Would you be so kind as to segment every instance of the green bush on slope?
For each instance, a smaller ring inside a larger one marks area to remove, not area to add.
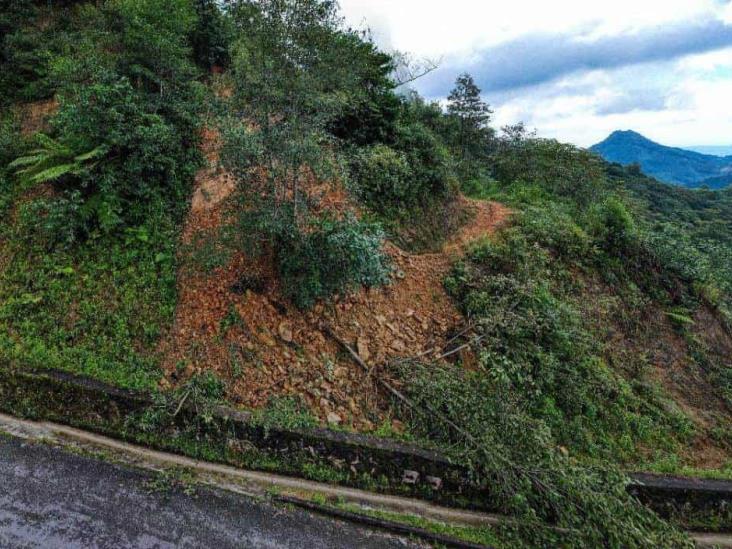
[[[0,85],[13,87],[10,99],[33,100],[56,94],[61,106],[51,120],[50,138],[61,147],[75,152],[104,151],[104,156],[65,172],[49,184],[28,191],[6,165],[29,152],[31,144],[3,122],[0,138],[14,145],[1,150],[0,221],[0,359],[20,367],[56,367],[82,373],[126,387],[153,389],[160,378],[156,351],[163,328],[172,320],[176,298],[175,251],[177,236],[176,220],[185,209],[194,171],[200,162],[197,147],[197,111],[201,98],[187,42],[192,19],[173,20],[168,16],[179,8],[194,13],[187,0],[172,2],[79,2],[31,9],[4,44]],[[33,62],[33,71],[17,70],[20,54]],[[13,39],[24,41],[22,49],[14,46]]]

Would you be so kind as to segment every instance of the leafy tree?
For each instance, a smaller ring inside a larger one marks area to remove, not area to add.
[[[194,4],[197,16],[197,22],[192,32],[191,39],[194,57],[198,65],[207,70],[211,70],[214,66],[227,67],[230,61],[229,50],[232,34],[229,24],[230,20],[225,16],[216,0],[195,0]]]
[[[485,159],[489,144],[488,139],[493,135],[488,126],[491,118],[492,110],[481,98],[481,90],[475,83],[472,76],[466,73],[458,77],[454,88],[448,97],[448,114],[458,120],[458,131],[456,141],[461,167],[465,169],[471,167],[473,160]]]
[[[266,169],[267,183],[264,196],[259,189],[249,188],[250,192],[271,205],[265,210],[274,216],[291,215],[291,219],[282,219],[286,223],[296,223],[303,220],[305,196],[302,182],[307,173],[301,167],[306,166],[318,173],[327,168],[327,158],[319,145],[328,140],[325,127],[344,106],[346,82],[337,80],[342,71],[337,65],[338,22],[335,2],[316,0],[289,2],[278,0],[265,0],[260,2],[240,2],[233,9],[234,22],[240,30],[238,39],[233,48],[233,72],[236,83],[235,105],[248,117],[255,130],[242,126],[238,128],[238,151],[230,149],[229,160],[237,172],[244,176],[248,169],[254,166],[262,166]],[[242,146],[241,139],[257,142],[256,146]],[[287,203],[294,207],[282,207]],[[243,151],[250,153],[246,158]]]
[[[485,128],[490,120],[490,116],[492,112],[488,104],[482,101],[480,88],[476,85],[472,76],[466,73],[461,75],[457,78],[455,87],[448,97],[448,113],[461,119],[463,123],[466,132],[476,131]]]
[[[402,109],[402,102],[394,91],[395,85],[390,76],[394,69],[394,62],[391,56],[378,51],[375,45],[366,37],[351,33],[343,36],[346,48],[353,52],[360,60],[361,74],[359,87],[361,93],[353,96],[346,106],[343,113],[332,122],[329,127],[330,132],[338,138],[359,146],[372,145],[378,143],[391,143],[396,133],[396,128]]]
[[[118,13],[123,24],[122,41],[125,51],[119,58],[121,65],[120,72],[129,76],[133,82],[137,82],[149,89],[157,91],[162,99],[169,87],[176,87],[193,76],[193,68],[190,59],[189,35],[195,27],[197,19],[196,12],[190,0],[117,0],[112,9]]]
[[[503,134],[497,139],[492,156],[493,172],[498,181],[505,185],[521,184],[526,185],[537,185],[545,192],[562,199],[567,199],[583,209],[596,202],[601,193],[608,189],[602,162],[596,155],[572,145],[559,142],[555,140],[538,138],[532,133],[528,133],[523,123],[503,128]]]
[[[235,2],[230,8],[237,36],[232,48],[232,73],[236,84],[233,105],[239,119],[232,121],[223,157],[230,169],[238,176],[245,204],[240,213],[243,234],[255,251],[272,253],[288,294],[300,306],[308,306],[316,299],[357,284],[375,282],[373,273],[385,271],[379,230],[364,223],[348,222],[332,223],[313,208],[316,200],[308,191],[309,183],[334,176],[338,167],[338,156],[333,137],[328,130],[354,104],[368,102],[365,83],[372,75],[374,49],[363,46],[357,33],[343,27],[337,12],[337,3],[330,0],[262,0]]]

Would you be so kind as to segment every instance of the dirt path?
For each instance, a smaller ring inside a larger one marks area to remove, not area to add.
[[[414,356],[434,348],[441,349],[463,319],[443,287],[443,281],[454,261],[471,241],[494,232],[510,216],[510,210],[499,204],[462,198],[462,206],[471,212],[470,220],[445,246],[441,252],[421,255],[411,254],[387,242],[385,248],[394,266],[393,283],[381,288],[365,289],[336,299],[330,304],[319,303],[308,312],[298,311],[283,298],[271,267],[237,253],[225,267],[206,273],[199,269],[181,271],[178,284],[179,298],[174,327],[163,346],[168,383],[175,384],[197,371],[212,370],[227,381],[229,397],[233,402],[251,408],[262,407],[273,397],[301,396],[311,411],[325,422],[350,425],[358,430],[371,431],[389,417],[389,405],[381,399],[372,381],[342,353],[338,346],[324,335],[322,327],[325,322],[344,340],[352,344],[369,365],[380,365],[393,358]],[[221,225],[227,199],[234,190],[232,180],[218,168],[208,168],[200,173],[183,239],[187,243]],[[215,163],[215,135],[209,135],[207,141],[214,144],[206,150],[210,160]],[[343,200],[345,193],[337,187],[324,194]]]

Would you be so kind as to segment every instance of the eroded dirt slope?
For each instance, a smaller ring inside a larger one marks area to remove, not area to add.
[[[510,211],[500,204],[462,199],[462,207],[469,211],[469,222],[437,253],[415,255],[386,242],[386,251],[393,261],[394,275],[391,284],[381,288],[364,289],[304,312],[296,309],[281,296],[277,279],[268,263],[236,252],[227,265],[207,273],[202,269],[182,269],[178,280],[179,302],[174,325],[162,347],[168,384],[175,384],[197,371],[211,369],[228,382],[230,400],[247,407],[260,407],[276,396],[302,396],[311,411],[325,422],[348,424],[359,430],[370,431],[387,418],[389,407],[378,395],[372,378],[354,363],[324,329],[327,325],[342,339],[350,344],[373,370],[372,376],[383,375],[379,367],[391,360],[432,352],[439,353],[463,320],[443,288],[443,281],[452,263],[470,241],[492,233],[509,217]],[[216,165],[216,134],[205,134],[206,152],[212,166],[200,172],[183,237],[185,245],[221,225],[228,200],[235,197],[234,181]],[[346,193],[335,184],[328,189],[318,189],[329,207],[351,208]],[[202,246],[212,245],[204,240]]]

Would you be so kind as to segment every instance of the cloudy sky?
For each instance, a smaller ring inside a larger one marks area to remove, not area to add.
[[[511,0],[496,2],[488,0],[340,0],[344,14],[351,25],[370,27],[382,49],[410,52],[417,57],[441,59],[440,68],[414,85],[422,95],[438,101],[448,94],[458,73],[467,71],[473,74],[495,112],[495,126],[523,121],[543,135],[589,147],[616,129],[632,129],[662,143],[678,146],[707,145],[732,145],[732,0],[552,0]]]

